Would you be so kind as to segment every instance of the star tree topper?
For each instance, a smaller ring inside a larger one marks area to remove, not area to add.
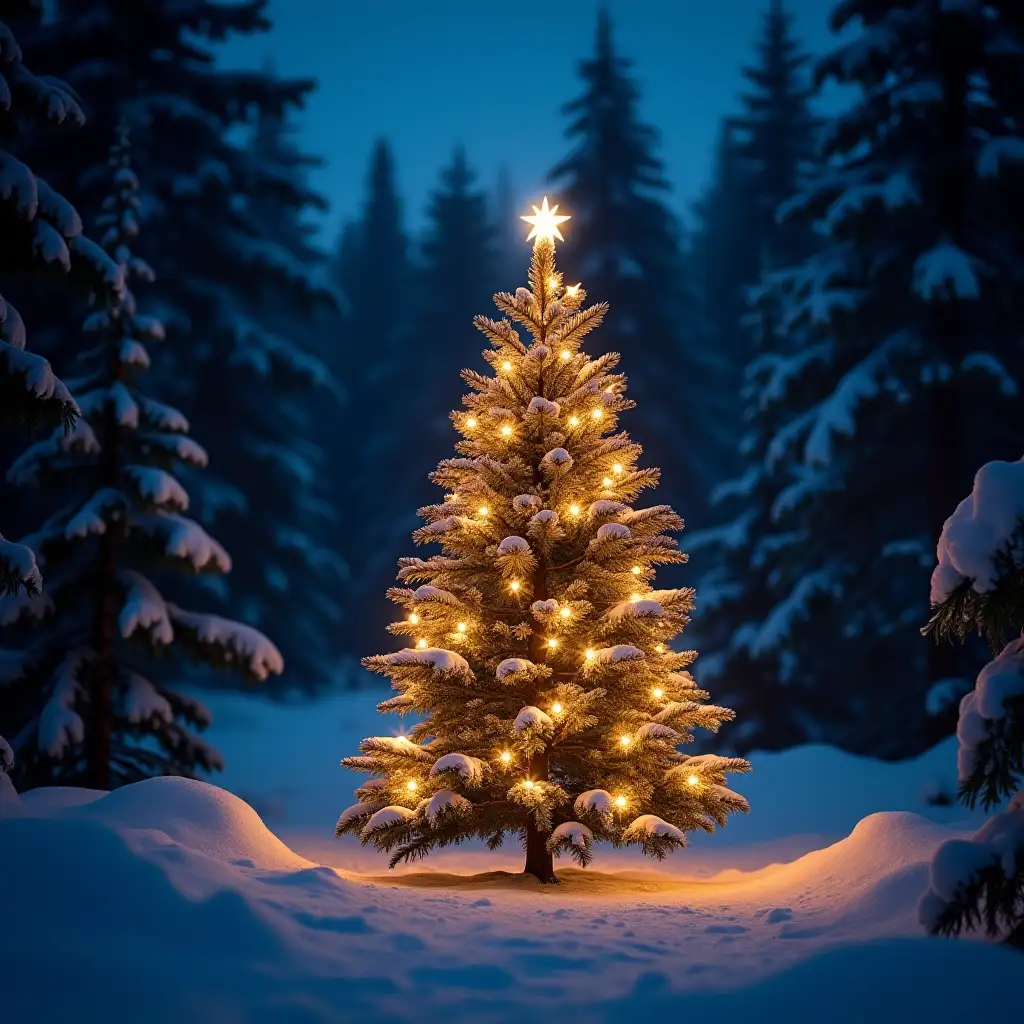
[[[556,239],[560,241],[564,240],[558,226],[570,219],[570,215],[557,215],[558,205],[549,208],[546,195],[542,201],[542,207],[533,206],[534,215],[524,215],[520,218],[533,226],[526,242],[536,238],[538,242],[542,240],[554,241]]]

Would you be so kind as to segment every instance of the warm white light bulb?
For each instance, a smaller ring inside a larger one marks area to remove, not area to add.
[[[697,775],[690,775],[687,780],[688,785],[692,787],[699,785],[700,780]]]
[[[459,622],[456,628],[458,632],[464,634],[467,630],[467,624],[464,622]]]
[[[547,647],[554,650],[558,645],[558,640],[555,638],[551,638],[547,640]]]
[[[556,702],[556,703],[552,705],[552,712],[557,715],[562,713],[563,707],[560,703]]]
[[[559,281],[557,277],[552,275],[547,280],[548,288],[553,290],[557,288],[559,284]]]
[[[620,808],[625,808],[627,804],[627,801],[625,797],[620,795],[621,796],[616,797],[614,802],[616,807]]]
[[[408,617],[409,622],[414,625],[419,623],[419,618],[418,614],[414,613],[410,613]]]
[[[623,467],[621,463],[617,463],[613,465],[612,470],[615,475],[619,475],[623,473]]]
[[[579,425],[580,421],[578,416],[572,415],[569,420],[570,425],[574,427]]]
[[[512,754],[507,750],[502,752],[500,756],[500,760],[505,763],[510,763]]]
[[[506,359],[502,364],[502,369],[507,372],[512,370],[512,363]]]
[[[630,602],[635,603],[640,600],[641,596],[639,593],[635,592],[630,595]]]
[[[664,691],[660,687],[656,687],[652,689],[652,694],[654,698],[659,699],[663,697]]]
[[[596,656],[596,652],[592,649],[588,648],[585,652],[585,657],[587,661],[592,661]]]
[[[624,747],[628,747],[632,741],[630,735],[624,735],[620,737],[620,744]]]
[[[478,514],[482,517],[486,517],[489,512],[488,506],[481,506],[478,510]]]
[[[603,417],[603,412],[600,408],[596,408],[592,410],[591,415],[593,419],[598,420]]]
[[[567,296],[571,298],[576,298],[581,286],[578,282],[576,285],[567,286],[566,291]]]
[[[642,568],[638,565],[633,565],[630,572],[634,575],[640,575],[642,572]]]
[[[418,784],[416,780],[410,779],[406,784],[406,788],[411,792],[415,792],[418,788]]]
[[[507,425],[502,426],[500,432],[504,437],[509,437],[512,433],[512,427],[506,424]]]
[[[664,653],[665,649],[664,644],[658,643],[655,648],[656,653]]]
[[[418,640],[416,645],[418,649],[425,649],[427,646],[427,641],[422,638]]]
[[[570,516],[576,517],[580,515],[581,510],[579,504],[572,504],[569,509]]]
[[[605,476],[602,480],[602,485],[606,488],[613,486],[613,481],[611,477]]]
[[[571,617],[572,613],[571,609],[567,607],[563,607],[560,611],[560,617],[567,619]]]
[[[564,361],[568,361],[571,357],[571,353],[568,349],[563,349],[560,353],[560,358]]]
[[[478,420],[474,417],[470,417],[465,421],[468,429],[474,429],[478,424]]]
[[[524,787],[528,789],[534,788],[534,782],[530,779],[526,779],[523,783]]]
[[[510,590],[514,593],[517,593],[521,587],[521,583],[517,580],[513,580],[509,585]]]

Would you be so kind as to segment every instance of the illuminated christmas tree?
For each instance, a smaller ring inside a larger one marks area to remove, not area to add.
[[[591,358],[580,349],[584,338],[600,324],[608,306],[585,307],[581,285],[565,285],[556,269],[554,243],[567,219],[545,200],[528,220],[535,243],[527,288],[494,296],[508,320],[475,319],[494,349],[484,354],[494,373],[462,372],[472,391],[451,420],[461,436],[455,458],[443,461],[431,478],[447,491],[442,502],[420,510],[427,523],[412,535],[418,544],[441,543],[443,554],[400,560],[399,586],[387,594],[406,614],[389,629],[410,642],[405,650],[364,659],[365,667],[390,677],[398,695],[379,704],[379,711],[419,716],[406,735],[368,738],[342,765],[374,776],[355,791],[358,802],[343,812],[335,830],[392,853],[391,866],[475,837],[494,850],[515,833],[526,851],[525,871],[543,882],[554,882],[553,856],[564,852],[586,867],[596,840],[639,847],[657,859],[686,844],[686,832],[725,824],[729,812],[748,809],[745,799],[725,786],[725,773],[750,770],[744,759],[679,753],[696,727],[714,731],[734,713],[709,704],[687,670],[696,654],[671,647],[693,608],[693,590],[654,588],[657,567],[686,561],[670,533],[683,525],[669,506],[633,507],[641,491],[658,483],[659,471],[637,465],[642,449],[617,427],[618,414],[631,408],[615,352]],[[526,328],[532,340],[525,344],[510,320]]]

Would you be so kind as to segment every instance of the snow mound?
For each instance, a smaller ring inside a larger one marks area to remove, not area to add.
[[[553,721],[545,712],[536,706],[528,705],[520,710],[514,722],[514,731],[520,733],[532,728],[543,730],[553,727]]]
[[[147,780],[118,789],[82,807],[81,814],[120,829],[150,829],[162,832],[181,846],[227,862],[246,860],[263,869],[286,870],[309,866],[310,862],[292,852],[267,828],[259,816],[246,802],[222,789],[201,781],[181,778],[167,777]]]
[[[516,673],[523,672],[532,671],[536,669],[536,665],[527,659],[513,658],[509,658],[503,660],[497,667],[495,672],[497,679],[503,679]]]
[[[529,554],[531,551],[529,544],[524,538],[513,535],[504,538],[498,546],[497,552],[499,556],[506,556],[512,554]]]

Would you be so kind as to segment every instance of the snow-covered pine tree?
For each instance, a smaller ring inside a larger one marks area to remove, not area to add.
[[[946,841],[936,852],[931,867],[930,887],[919,905],[920,920],[931,932],[949,935],[984,930],[990,936],[1024,948],[1024,723],[1024,461],[988,463],[977,472],[971,494],[961,502],[945,524],[938,546],[938,562],[931,579],[932,616],[925,631],[938,642],[955,642],[976,631],[986,635],[997,657],[983,668],[972,691],[960,700],[958,730],[959,798],[970,808],[980,801],[986,811],[1009,800],[971,839]]]
[[[70,435],[61,430],[30,448],[11,468],[9,476],[16,485],[52,485],[57,510],[28,542],[41,556],[48,575],[46,595],[9,595],[0,601],[0,623],[22,629],[25,642],[17,652],[4,652],[0,732],[10,737],[18,758],[15,773],[21,789],[46,784],[83,784],[104,790],[153,775],[189,773],[219,767],[217,754],[192,733],[210,721],[204,706],[166,685],[180,655],[257,680],[282,670],[281,656],[267,638],[244,624],[186,610],[163,596],[177,573],[224,573],[232,567],[228,553],[196,523],[185,516],[189,496],[173,473],[176,466],[204,466],[207,453],[187,436],[188,422],[180,412],[144,394],[136,381],[151,363],[146,344],[163,338],[162,323],[137,311],[134,294],[127,289],[101,299],[84,326],[96,343],[84,355],[87,373],[76,385],[82,415]],[[110,155],[113,186],[100,221],[104,246],[128,281],[152,281],[152,270],[131,249],[138,227],[138,181],[130,167],[127,140],[121,137]]]
[[[739,470],[734,477],[721,479],[711,494],[715,526],[691,536],[689,546],[710,569],[700,577],[701,608],[695,624],[704,652],[698,677],[737,710],[740,725],[729,733],[737,751],[784,748],[808,741],[806,704],[794,698],[790,683],[791,661],[777,646],[775,630],[788,613],[775,583],[789,547],[800,540],[800,531],[778,527],[774,519],[775,501],[787,482],[785,469],[768,461],[768,445],[785,419],[786,379],[805,351],[806,334],[784,320],[785,304],[774,276],[775,268],[796,265],[813,251],[816,240],[806,224],[776,218],[781,204],[799,190],[813,164],[818,125],[810,110],[810,77],[805,71],[806,59],[792,33],[792,20],[781,0],[773,0],[765,15],[757,62],[743,72],[749,84],[741,116],[728,120],[732,140],[723,157],[716,189],[707,197],[699,249],[708,255],[707,326],[715,348],[741,363],[738,393],[732,393],[732,407],[740,400],[743,416],[724,414],[738,431]]]
[[[653,460],[664,468],[668,481],[666,496],[686,498],[692,523],[706,525],[707,495],[714,476],[714,445],[707,432],[717,430],[714,416],[704,415],[710,361],[708,347],[697,343],[695,302],[684,272],[680,225],[665,203],[669,187],[658,152],[658,131],[640,120],[640,91],[630,71],[631,63],[615,50],[609,13],[603,8],[599,11],[594,56],[580,63],[583,93],[562,108],[570,120],[565,134],[573,148],[549,173],[579,225],[586,227],[587,247],[576,252],[571,241],[562,253],[570,275],[582,277],[617,310],[617,321],[609,327],[612,345],[624,348],[641,339],[651,358],[632,376],[634,391],[647,410],[644,443]],[[677,443],[680,434],[688,438],[685,445]]]
[[[1023,44],[996,4],[848,0],[836,7],[832,27],[855,31],[818,66],[818,77],[858,89],[858,99],[828,128],[820,171],[787,210],[822,233],[822,250],[780,277],[786,298],[785,324],[808,339],[805,351],[779,354],[787,415],[769,446],[769,460],[782,464],[787,483],[776,502],[776,525],[801,534],[780,566],[781,615],[775,615],[775,642],[795,668],[790,684],[812,740],[887,759],[913,757],[947,735],[955,722],[955,700],[966,652],[914,642],[912,626],[925,618],[921,577],[943,523],[985,455],[1016,458],[1024,443],[1011,403],[1019,400],[1021,357],[1015,340],[1021,327],[1021,223],[992,201],[999,183],[1021,151],[1021,126],[991,86],[988,72]]]
[[[237,329],[241,340],[254,333],[254,345],[243,344],[229,359],[237,385],[226,390],[218,376],[197,391],[207,405],[215,405],[223,436],[209,446],[214,465],[230,461],[222,484],[241,488],[246,500],[217,509],[204,524],[232,538],[232,549],[241,552],[260,552],[259,557],[241,558],[225,581],[224,607],[249,623],[272,634],[288,667],[287,686],[311,692],[333,680],[341,653],[337,627],[345,615],[342,599],[347,567],[338,550],[340,495],[330,489],[326,448],[340,416],[340,387],[326,364],[328,341],[335,341],[339,312],[330,295],[313,288],[293,289],[289,277],[266,275],[252,294]],[[313,236],[317,228],[302,215],[325,207],[325,200],[308,185],[308,170],[318,162],[301,152],[285,114],[260,113],[251,145],[252,163],[262,171],[250,185],[247,219],[255,234],[293,260],[292,279],[305,269],[310,278],[325,272],[326,261]],[[237,434],[246,438],[246,444],[236,444]]]
[[[375,776],[355,790],[359,802],[342,813],[335,830],[392,852],[392,865],[477,836],[495,850],[510,833],[520,837],[526,852],[525,871],[543,882],[554,882],[553,855],[566,852],[583,866],[591,861],[594,840],[637,846],[658,859],[686,844],[686,831],[722,826],[730,812],[748,809],[745,799],[725,786],[725,772],[749,770],[748,762],[709,755],[689,757],[677,750],[696,727],[715,731],[733,712],[708,704],[687,670],[696,655],[668,646],[687,623],[693,591],[654,587],[657,568],[686,560],[670,534],[683,523],[667,505],[633,508],[641,491],[658,483],[659,470],[638,466],[641,448],[617,427],[619,413],[631,408],[616,352],[590,358],[580,346],[606,313],[606,304],[581,308],[586,295],[579,285],[565,286],[555,266],[554,241],[562,218],[545,201],[529,220],[536,239],[527,287],[494,296],[497,307],[533,337],[525,344],[509,320],[475,319],[494,349],[484,354],[494,373],[462,372],[472,391],[451,419],[461,435],[455,458],[442,462],[431,478],[447,492],[443,501],[420,510],[427,523],[413,535],[418,544],[441,543],[443,554],[400,561],[399,586],[388,595],[407,615],[390,630],[412,642],[405,650],[365,659],[368,669],[389,676],[399,694],[379,705],[380,711],[423,716],[405,735],[368,738],[342,765]]]
[[[69,272],[89,288],[119,288],[118,270],[101,249],[82,235],[82,223],[73,206],[39,177],[8,148],[21,136],[67,123],[81,125],[85,118],[74,95],[60,80],[35,76],[23,63],[22,51],[8,22],[34,14],[41,5],[33,0],[11,0],[0,7],[0,274],[9,277],[57,271]],[[26,349],[26,328],[16,307],[0,292],[0,423],[18,422],[41,428],[71,428],[79,411],[67,387],[54,374],[48,361]],[[42,582],[32,550],[0,538],[0,595],[25,587],[35,593]]]

